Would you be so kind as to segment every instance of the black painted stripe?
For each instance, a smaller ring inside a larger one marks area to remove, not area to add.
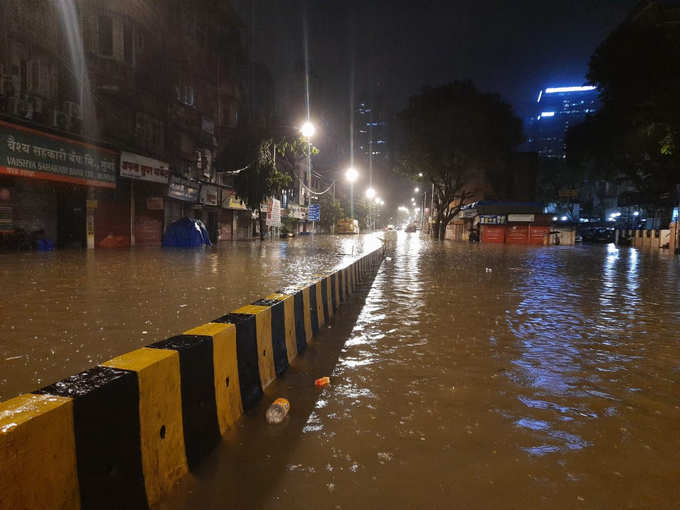
[[[329,314],[328,291],[328,279],[324,277],[321,281],[321,285],[322,301],[324,317],[324,324],[329,325]]]
[[[338,306],[336,293],[337,283],[337,273],[333,273],[330,277],[331,285],[331,293],[332,309],[333,311],[337,310]]]
[[[336,274],[337,274],[339,290],[340,300],[341,303],[345,301],[346,301],[347,295],[345,286],[344,271],[345,270],[341,269],[339,270],[338,270]]]
[[[310,302],[310,313],[312,332],[312,336],[317,336],[319,332],[319,328],[318,313],[317,303],[316,284],[312,284],[309,288]]]
[[[194,469],[198,464],[219,442],[221,438],[217,411],[214,376],[213,339],[209,336],[187,335],[179,335],[147,346],[151,348],[177,351],[179,356],[182,405],[182,413],[185,448],[187,460],[190,469]]]
[[[280,377],[289,367],[286,340],[285,313],[283,302],[278,300],[271,300],[263,299],[251,304],[261,306],[267,306],[271,308],[271,319],[272,345],[274,356],[274,360],[276,376]]]
[[[34,393],[73,398],[74,427],[78,478],[82,509],[148,509],[141,454],[139,406],[139,384],[136,372],[98,366],[39,390]]]
[[[259,401],[263,393],[260,379],[256,331],[256,320],[254,315],[242,314],[228,314],[211,322],[218,323],[230,323],[235,325],[236,331],[237,358],[239,375],[240,391],[244,410],[249,410]]]
[[[307,343],[305,322],[303,291],[298,291],[294,296],[294,310],[295,320],[296,342],[298,355],[302,353],[307,349]]]

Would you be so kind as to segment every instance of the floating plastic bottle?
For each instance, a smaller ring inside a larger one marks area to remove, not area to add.
[[[267,423],[272,424],[277,424],[282,422],[288,414],[290,408],[290,404],[288,400],[284,398],[278,398],[270,405],[265,414]]]

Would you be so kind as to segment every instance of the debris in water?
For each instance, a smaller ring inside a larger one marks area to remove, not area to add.
[[[492,268],[486,267],[486,273],[489,273],[493,272]]]
[[[10,361],[20,359],[24,358],[23,357],[23,355],[18,355],[20,356],[13,356],[5,359],[5,361]]]
[[[288,400],[284,398],[277,398],[270,406],[267,410],[265,414],[266,419],[267,423],[272,424],[277,424],[282,422],[288,414],[290,409],[290,404]]]
[[[315,380],[315,383],[314,383],[316,387],[324,387],[330,384],[330,378],[328,377],[323,377]]]

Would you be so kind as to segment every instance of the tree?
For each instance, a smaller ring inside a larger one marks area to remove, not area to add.
[[[332,228],[338,221],[344,217],[344,211],[341,205],[340,201],[336,200],[330,193],[325,193],[319,197],[320,213],[320,218],[319,225],[330,232]]]
[[[260,224],[260,239],[265,239],[265,216],[262,212],[262,204],[269,198],[278,195],[291,184],[296,167],[296,163],[309,152],[309,146],[307,142],[299,138],[288,139],[284,138],[275,139],[271,137],[263,138],[261,134],[251,132],[244,135],[243,139],[239,141],[242,153],[240,157],[247,162],[245,167],[235,176],[234,185],[236,193],[249,209],[258,211]]]
[[[435,221],[434,236],[443,239],[448,224],[483,183],[487,173],[496,168],[505,166],[513,149],[522,142],[522,122],[513,114],[511,107],[495,94],[481,93],[470,81],[462,81],[434,88],[426,88],[421,93],[410,98],[408,107],[398,115],[401,122],[401,138],[398,142],[397,170],[415,179],[422,172],[424,180],[434,185],[435,195]]]
[[[680,26],[676,23],[665,23],[665,10],[656,2],[647,2],[636,9],[598,48],[590,60],[588,78],[591,83],[598,86],[602,103],[600,111],[582,125],[571,129],[567,137],[568,157],[598,170],[611,180],[615,176],[631,183],[640,192],[653,196],[667,192],[680,181],[676,172],[680,162],[680,98],[676,92],[680,83],[680,68],[674,64],[680,60]]]

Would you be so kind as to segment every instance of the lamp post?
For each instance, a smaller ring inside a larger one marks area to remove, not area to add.
[[[346,179],[350,184],[350,219],[354,219],[353,191],[354,183],[358,179],[359,175],[358,171],[354,167],[350,167],[345,174]]]
[[[302,136],[306,139],[308,144],[307,163],[307,184],[308,188],[307,193],[309,197],[308,202],[307,200],[308,205],[311,205],[311,194],[312,184],[311,180],[312,176],[311,167],[311,147],[312,149],[311,138],[316,134],[316,128],[312,122],[309,119],[300,126],[300,132]],[[312,222],[312,230],[314,230],[314,222]]]
[[[371,229],[372,219],[372,208],[373,200],[374,200],[376,196],[376,192],[374,188],[370,187],[366,190],[366,198],[368,199],[368,203],[369,217],[368,219],[369,229]]]

